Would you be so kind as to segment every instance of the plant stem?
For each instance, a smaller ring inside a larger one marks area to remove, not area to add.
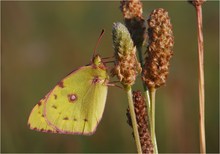
[[[127,91],[128,101],[130,113],[132,124],[134,135],[135,140],[137,148],[137,152],[139,153],[143,153],[142,152],[140,141],[137,122],[136,119],[136,117],[134,109],[134,105],[132,95],[132,90],[130,87]]]
[[[150,102],[151,102],[149,94],[149,92],[147,89],[144,93],[145,98],[146,100],[147,110],[147,114],[150,120],[151,116],[150,118],[151,114],[150,116],[151,109],[151,105]]]
[[[150,127],[146,129],[150,129],[149,128],[151,129],[152,128],[151,125],[152,125],[151,122],[152,124],[151,118],[152,114],[151,116],[151,100],[149,95],[149,91],[145,83],[144,84],[144,80],[142,80],[142,82],[144,90],[144,94],[146,102],[147,109],[148,121],[149,126],[147,127]],[[142,53],[142,46],[141,46],[137,47],[137,48],[139,59],[139,60],[141,64],[142,70],[144,67],[144,65]],[[155,144],[153,140],[152,141],[154,145],[156,145],[157,148],[156,139],[154,136],[155,140]],[[153,138],[152,134],[151,137],[152,138]],[[155,148],[154,151],[155,153]]]
[[[199,5],[195,7],[196,9],[197,17],[198,35],[198,48],[199,66],[199,77],[198,81],[199,87],[199,118],[200,136],[200,153],[206,153],[206,149],[205,132],[205,96],[204,79],[204,55],[203,40],[202,23],[202,5]]]
[[[142,46],[137,46],[137,50],[140,63],[142,68],[143,68],[143,64],[144,66],[143,62],[142,51]]]
[[[158,154],[156,153],[158,153],[157,144],[156,138],[155,127],[155,99],[156,89],[154,88],[152,88],[149,90],[151,103],[150,116],[150,125],[151,137],[154,147],[154,153]]]
[[[142,53],[142,46],[138,46],[137,49],[139,59],[140,65],[141,63],[141,67],[143,70],[144,65]],[[142,81],[143,86],[145,92],[146,90],[147,92],[147,88],[143,80]]]
[[[149,91],[146,85],[142,79],[143,89],[144,87],[144,93],[146,101],[147,111],[150,119],[150,112],[151,108],[149,95]],[[142,46],[138,46],[140,47],[137,47],[137,50],[139,59],[142,69],[144,68],[144,65],[142,53]]]

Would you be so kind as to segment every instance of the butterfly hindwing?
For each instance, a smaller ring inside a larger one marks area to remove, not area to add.
[[[55,87],[49,94],[44,105],[44,114],[46,118],[47,123],[55,130],[59,133],[66,134],[81,134],[88,135],[93,133],[96,129],[96,127],[100,120],[102,116],[104,109],[107,93],[108,88],[106,84],[108,80],[108,76],[106,70],[92,65],[81,67],[81,68],[73,72],[65,78],[58,83]]]
[[[29,117],[28,122],[29,127],[34,130],[43,132],[47,132],[56,133],[56,130],[52,127],[49,125],[48,124],[45,118],[45,116],[43,112],[43,109],[45,101],[48,95],[48,93],[46,96],[39,101],[37,105],[36,104],[32,111]]]

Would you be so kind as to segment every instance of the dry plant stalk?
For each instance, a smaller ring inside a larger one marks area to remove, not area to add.
[[[134,107],[136,116],[137,123],[138,125],[138,130],[140,138],[141,146],[143,154],[144,153],[151,154],[155,153],[153,151],[153,145],[152,143],[150,134],[149,129],[148,118],[146,106],[145,100],[140,91],[134,91],[133,94]],[[130,111],[128,107],[127,112],[128,124],[132,127],[131,117],[130,116]]]
[[[198,37],[197,35],[198,41],[198,46],[199,70],[199,77],[198,81],[199,87],[199,119],[200,137],[200,153],[206,153],[206,148],[205,129],[205,90],[204,71],[204,53],[203,40],[202,21],[202,4],[206,1],[204,0],[192,0],[194,1],[190,1],[194,6],[196,10],[197,17],[197,21]]]

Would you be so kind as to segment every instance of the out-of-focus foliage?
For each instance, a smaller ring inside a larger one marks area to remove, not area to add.
[[[128,105],[125,93],[120,88],[110,87],[105,110],[102,121],[98,127],[97,132],[92,136],[82,136],[51,134],[42,133],[29,130],[27,126],[27,120],[31,110],[36,103],[61,79],[75,68],[89,63],[92,56],[93,49],[102,28],[106,30],[105,35],[98,49],[98,53],[103,57],[112,56],[113,54],[111,30],[113,22],[122,21],[122,15],[119,9],[119,2],[55,2],[1,2],[1,18],[2,68],[1,72],[2,77],[1,86],[2,91],[1,118],[1,152],[135,152],[135,144],[131,134],[132,131],[126,122],[126,110]],[[175,38],[174,55],[171,61],[171,66],[170,71],[166,85],[157,91],[156,109],[156,128],[159,151],[168,153],[175,152],[199,152],[198,105],[197,56],[196,19],[194,7],[186,2],[175,2],[171,1],[163,2],[143,1],[144,11],[144,15],[146,18],[153,9],[163,7],[168,11],[171,18]],[[204,40],[205,53],[206,109],[206,122],[207,152],[218,152],[219,148],[219,93],[218,89],[219,83],[218,61],[219,45],[219,3],[209,1],[203,4]],[[134,89],[142,89],[141,81],[137,81]]]

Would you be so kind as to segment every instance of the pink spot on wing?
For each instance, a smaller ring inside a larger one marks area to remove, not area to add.
[[[95,76],[92,81],[93,85],[94,84],[101,82],[101,79],[97,76]]]
[[[40,100],[38,103],[38,106],[41,106],[42,102]]]
[[[53,132],[51,130],[47,130],[48,134],[49,133]]]
[[[72,103],[77,100],[77,98],[76,94],[68,94],[67,96],[70,103]]]
[[[62,82],[61,80],[58,84],[58,85],[60,88],[64,88],[63,80]]]

